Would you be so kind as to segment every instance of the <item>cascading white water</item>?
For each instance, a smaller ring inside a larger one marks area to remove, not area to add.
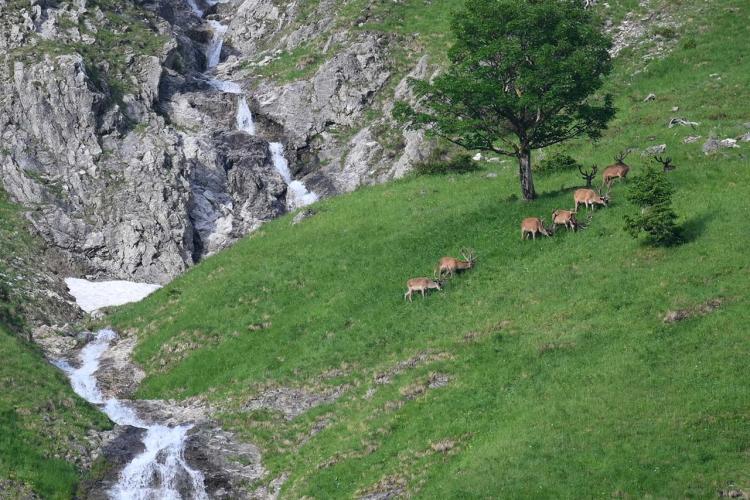
[[[237,126],[238,130],[248,133],[250,135],[255,135],[255,127],[251,111],[250,111],[246,97],[244,95],[238,98],[238,109],[236,117]]]
[[[191,9],[198,17],[202,17],[204,13],[202,9],[198,6],[196,0],[187,0],[187,2]]]
[[[206,53],[207,63],[207,69],[213,68],[219,64],[220,60],[221,52],[223,45],[223,39],[228,27],[214,20],[209,20],[208,23],[212,30],[212,36],[208,44]]]
[[[68,363],[61,360],[54,363],[68,375],[75,392],[91,403],[99,406],[110,419],[120,425],[128,425],[145,429],[146,434],[143,440],[145,450],[129,463],[122,472],[118,482],[107,494],[115,500],[177,500],[183,498],[183,494],[178,490],[178,479],[185,476],[189,482],[190,498],[201,500],[207,499],[202,473],[190,467],[184,459],[184,449],[187,433],[192,425],[183,425],[171,427],[159,424],[149,424],[143,421],[126,402],[114,398],[106,399],[98,387],[95,375],[99,367],[101,357],[117,337],[116,333],[109,329],[99,330],[93,340],[83,348],[79,355],[80,367],[75,369]]]
[[[274,166],[277,171],[288,185],[287,194],[287,205],[289,209],[293,209],[306,206],[318,200],[318,196],[313,192],[308,191],[304,183],[298,180],[293,180],[283,150],[283,144],[278,142],[269,143],[269,149],[272,155],[272,159]]]

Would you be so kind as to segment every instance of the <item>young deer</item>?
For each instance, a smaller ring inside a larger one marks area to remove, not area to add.
[[[584,204],[588,210],[590,206],[593,209],[595,205],[607,206],[609,201],[609,197],[599,195],[595,190],[582,188],[575,191],[574,196],[575,207],[574,211],[577,212],[579,205]]]
[[[621,151],[615,158],[615,163],[605,168],[602,174],[603,182],[604,185],[610,186],[614,179],[618,178],[625,180],[630,169],[630,167],[623,162],[628,153],[627,151]]]
[[[577,227],[576,215],[576,211],[563,210],[557,209],[552,214],[552,220],[553,226],[563,225],[569,230],[571,229],[575,231]]]
[[[521,228],[521,238],[522,240],[526,239],[527,234],[531,234],[532,238],[534,241],[537,233],[546,236],[551,236],[551,234],[544,225],[543,219],[533,217],[531,218],[526,218],[522,221]]]
[[[414,278],[407,281],[407,291],[404,296],[405,300],[407,299],[412,302],[412,292],[420,292],[424,298],[426,290],[433,289],[442,290],[440,282],[427,278]]]
[[[457,271],[461,271],[473,268],[476,262],[476,256],[472,250],[462,249],[461,255],[462,259],[447,256],[441,258],[436,269],[436,276],[441,279],[445,273],[451,278]]]

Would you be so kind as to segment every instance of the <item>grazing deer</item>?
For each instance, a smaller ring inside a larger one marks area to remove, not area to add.
[[[521,228],[521,238],[522,240],[526,239],[527,234],[531,234],[533,240],[538,233],[545,236],[551,236],[551,234],[544,225],[543,219],[533,217],[531,218],[526,218],[522,221]]]
[[[553,227],[556,227],[558,225],[564,225],[568,230],[571,229],[575,231],[578,225],[576,218],[576,212],[567,210],[563,210],[557,209],[552,214],[552,219]]]
[[[440,282],[427,278],[414,278],[407,281],[407,291],[404,296],[405,300],[408,299],[411,303],[412,299],[412,293],[416,291],[422,292],[421,293],[424,298],[426,290],[433,289],[442,290]]]
[[[614,164],[607,167],[603,170],[602,176],[604,185],[610,186],[614,179],[618,178],[625,180],[630,169],[630,167],[623,162],[628,153],[627,151],[622,151],[614,158],[615,162]]]
[[[653,156],[653,160],[658,163],[662,164],[664,172],[668,172],[673,170],[677,167],[671,163],[673,161],[672,160],[669,156],[665,159],[663,159],[659,156]]]
[[[592,189],[587,189],[583,188],[575,191],[574,196],[575,207],[574,211],[577,212],[580,204],[584,204],[588,210],[590,206],[593,210],[595,205],[608,206],[609,199],[607,195],[602,196]]]
[[[476,262],[476,256],[472,250],[462,249],[461,255],[462,259],[455,258],[446,256],[441,258],[436,269],[436,274],[438,278],[442,278],[445,273],[451,278],[456,272],[473,268]]]

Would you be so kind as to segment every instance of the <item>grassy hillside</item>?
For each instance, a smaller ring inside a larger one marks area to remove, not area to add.
[[[64,376],[44,360],[40,352],[16,336],[24,326],[19,314],[26,297],[16,294],[18,270],[14,268],[13,256],[31,255],[35,248],[35,242],[26,230],[18,208],[6,201],[5,194],[0,191],[0,360],[0,475],[0,498],[20,498],[32,492],[43,498],[72,498],[81,472],[66,459],[79,453],[78,448],[89,430],[103,428],[109,425],[106,418],[75,395]]]
[[[573,172],[538,179],[539,201],[520,202],[513,162],[486,163],[483,171],[462,176],[412,178],[319,203],[316,216],[293,227],[288,217],[277,220],[227,251],[209,259],[140,304],[120,309],[111,319],[118,329],[135,328],[142,337],[135,356],[150,374],[139,391],[142,398],[204,396],[221,409],[220,421],[263,448],[266,466],[275,474],[290,472],[283,493],[288,497],[340,498],[377,491],[404,491],[423,498],[500,497],[715,496],[719,490],[750,487],[750,389],[743,379],[750,340],[748,244],[748,144],[705,157],[699,147],[708,136],[737,137],[750,119],[750,62],[743,46],[750,6],[739,0],[708,8],[700,1],[665,2],[684,22],[677,48],[665,59],[644,63],[636,50],[623,56],[608,88],[617,96],[618,117],[599,144],[583,142],[560,148],[585,163],[607,164],[618,150],[664,143],[678,168],[669,175],[676,188],[675,205],[687,242],[671,249],[648,248],[623,232],[623,217],[634,210],[624,198],[624,185],[614,188],[612,207],[596,212],[588,230],[534,242],[519,240],[520,219],[571,206],[571,191],[581,180]],[[479,254],[478,268],[450,282],[444,291],[409,304],[402,300],[406,278],[430,274],[437,259],[468,245]],[[340,398],[288,421],[275,411],[243,409],[249,400],[273,387],[297,388],[316,394],[344,387]],[[675,114],[701,123],[696,129],[665,126]],[[680,310],[691,317],[679,322],[664,323],[665,313]],[[629,159],[635,175],[649,162],[635,153]],[[703,135],[697,144],[682,144],[683,136]],[[642,102],[653,91],[656,101]]]

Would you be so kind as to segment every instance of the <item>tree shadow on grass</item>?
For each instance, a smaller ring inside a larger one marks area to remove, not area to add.
[[[689,219],[680,226],[680,244],[690,243],[696,240],[704,233],[707,226],[714,218],[713,214],[709,212],[705,212]]]

